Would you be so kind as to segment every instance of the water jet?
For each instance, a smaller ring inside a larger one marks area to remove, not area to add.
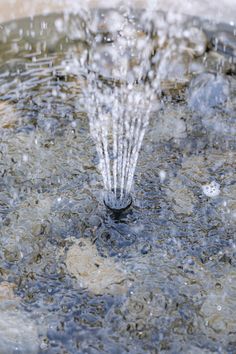
[[[132,203],[131,192],[134,175],[142,143],[149,119],[153,94],[152,89],[147,85],[142,82],[138,84],[132,84],[124,83],[118,87],[114,85],[110,86],[100,81],[96,75],[89,77],[89,82],[85,96],[86,104],[88,108],[88,112],[90,127],[90,132],[95,143],[96,149],[99,159],[99,165],[103,181],[105,193],[104,202],[109,209],[116,213],[126,210]]]

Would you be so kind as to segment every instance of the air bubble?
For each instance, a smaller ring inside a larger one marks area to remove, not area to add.
[[[220,184],[214,181],[209,184],[205,185],[202,186],[203,193],[208,197],[214,198],[215,197],[219,195],[220,193]]]

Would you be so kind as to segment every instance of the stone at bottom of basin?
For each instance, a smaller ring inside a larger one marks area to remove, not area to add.
[[[1,301],[10,300],[15,300],[14,292],[13,290],[15,286],[15,284],[6,282],[7,281],[4,281],[0,283],[0,303]]]
[[[235,333],[236,329],[236,319],[235,315],[236,307],[236,271],[230,271],[227,276],[222,277],[217,279],[217,287],[211,289],[208,294],[201,308],[201,313],[207,321],[208,326],[212,328],[216,333],[223,333],[228,336],[231,333]]]
[[[180,214],[191,215],[193,212],[194,208],[195,198],[193,193],[190,188],[185,187],[178,177],[177,176],[176,178],[172,178],[168,186],[167,187],[167,194],[168,198],[172,201],[173,205],[173,208],[176,213],[176,214]]]
[[[78,239],[74,243],[67,252],[66,257],[66,265],[69,273],[76,278],[80,286],[96,294],[102,294],[106,293],[111,294],[122,294],[127,292],[129,285],[128,275],[122,267],[112,259],[102,257],[99,255],[95,245],[88,239]]]
[[[16,113],[11,105],[6,102],[0,102],[0,129],[4,128],[5,129],[14,128],[19,118],[18,118]]]

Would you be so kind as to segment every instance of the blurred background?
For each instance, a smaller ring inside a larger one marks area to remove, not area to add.
[[[142,0],[132,0],[124,3],[142,7],[150,7],[150,9],[157,9],[166,11],[170,10],[195,16],[198,16],[213,19],[219,21],[229,22],[236,21],[236,0],[208,0],[210,1],[202,0],[160,0],[156,1],[152,0],[148,1]],[[33,16],[37,14],[45,14],[53,12],[59,12],[63,9],[67,8],[70,11],[76,11],[77,8],[82,6],[101,7],[109,7],[116,6],[121,3],[119,0],[114,0],[111,2],[104,0],[51,0],[50,2],[46,0],[0,0],[0,22],[11,20],[15,18]]]

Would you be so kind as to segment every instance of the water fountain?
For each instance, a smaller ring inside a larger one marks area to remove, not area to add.
[[[118,212],[127,209],[132,203],[131,191],[133,179],[139,153],[149,118],[151,107],[151,101],[152,97],[151,90],[141,83],[123,84],[119,87],[103,84],[95,77],[89,79],[89,84],[86,92],[90,129],[91,134],[95,142],[97,151],[100,161],[100,168],[103,180],[105,191],[104,202],[107,207],[115,212]]]
[[[89,58],[90,71],[87,67],[86,84],[84,93],[90,127],[90,131],[95,143],[100,162],[99,164],[104,186],[104,204],[112,211],[117,214],[127,209],[132,203],[131,191],[134,174],[146,128],[148,124],[154,92],[153,88],[147,80],[149,74],[152,49],[142,37],[137,37],[137,20],[130,21],[129,11],[126,7],[123,16],[114,11],[110,13],[104,24],[111,33],[105,36],[96,36],[92,41]],[[98,49],[104,41],[108,43],[106,56],[110,57],[109,61]],[[102,81],[98,74],[104,74]],[[92,24],[90,31],[94,30]],[[110,72],[106,69],[110,66]],[[131,58],[134,63],[131,65]]]
[[[236,192],[235,188],[236,134],[235,116],[236,108],[236,29],[231,17],[220,14],[225,23],[216,23],[203,18],[206,1],[191,2],[183,0],[180,5],[187,12],[200,6],[194,17],[181,15],[179,11],[155,11],[152,0],[145,9],[122,6],[116,9],[80,9],[77,1],[65,0],[49,1],[60,8],[60,12],[34,16],[39,0],[35,0],[27,11],[27,18],[1,23],[0,28],[0,353],[48,354],[159,353],[235,353],[235,340],[236,276],[235,252]],[[8,16],[13,16],[15,12],[9,11],[12,1],[7,4]],[[159,0],[158,4],[168,5],[171,0]],[[24,13],[25,8],[20,0],[16,0]],[[41,0],[46,13],[47,1]],[[0,19],[4,12],[0,3]]]

